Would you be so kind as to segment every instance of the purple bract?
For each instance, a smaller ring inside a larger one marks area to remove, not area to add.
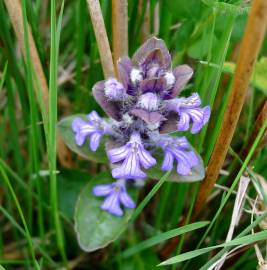
[[[127,179],[142,179],[146,177],[146,170],[156,165],[157,161],[154,154],[158,148],[162,151],[163,161],[160,165],[163,171],[173,170],[174,161],[177,165],[177,173],[183,176],[190,175],[193,168],[199,164],[199,158],[192,149],[185,137],[174,137],[167,134],[174,132],[191,131],[192,134],[198,133],[208,121],[210,116],[210,106],[202,107],[199,95],[195,93],[188,97],[177,97],[193,74],[193,70],[187,65],[181,65],[171,69],[171,56],[163,41],[153,37],[143,44],[131,58],[123,57],[118,62],[118,68],[119,80],[112,78],[96,83],[93,88],[93,95],[98,103],[110,118],[106,120],[101,119],[96,112],[89,113],[87,122],[77,117],[73,122],[72,128],[75,134],[76,144],[80,146],[89,138],[91,151],[96,151],[103,135],[109,138],[107,149],[107,155],[111,164],[113,177],[120,180],[113,184],[95,187],[93,192],[97,196],[107,196],[102,206],[105,211],[118,216],[122,215],[121,204],[129,208],[134,207],[134,203],[126,192]]]

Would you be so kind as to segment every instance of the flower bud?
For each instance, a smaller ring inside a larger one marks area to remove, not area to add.
[[[150,78],[158,77],[158,73],[160,72],[160,68],[159,65],[155,64],[154,65],[150,65],[152,66],[148,69],[147,73],[147,77]]]
[[[122,84],[115,79],[113,78],[111,78],[107,80],[104,85],[104,90],[106,97],[107,97],[112,100],[117,101],[122,99],[124,94],[124,88]]]
[[[149,92],[140,96],[138,101],[137,106],[143,109],[145,109],[149,111],[154,111],[158,110],[159,105],[160,101],[159,97],[156,94]]]
[[[143,78],[142,72],[138,69],[134,68],[131,71],[130,76],[131,80],[134,85],[138,84]]]
[[[167,85],[169,86],[173,86],[173,85],[175,81],[175,77],[172,72],[166,72],[164,76],[164,77],[166,80]]]

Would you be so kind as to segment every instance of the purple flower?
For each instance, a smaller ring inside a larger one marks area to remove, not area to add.
[[[156,94],[149,92],[148,93],[142,94],[139,98],[137,102],[137,107],[144,109],[148,111],[157,111],[159,107],[160,103],[160,99]]]
[[[156,164],[156,161],[144,147],[141,140],[140,135],[137,133],[132,134],[129,142],[125,145],[118,148],[111,149],[107,153],[111,163],[115,163],[123,161],[120,165],[112,170],[112,176],[115,178],[145,178],[146,174],[141,170],[141,166],[146,169],[147,169]]]
[[[131,197],[128,194],[126,190],[125,183],[125,179],[121,179],[116,182],[111,184],[99,185],[95,186],[93,189],[93,194],[96,196],[106,196],[106,198],[102,204],[100,208],[116,216],[122,216],[123,214],[123,210],[122,212],[121,205],[122,205],[127,208],[135,208],[135,204]]]
[[[179,117],[177,128],[180,131],[185,131],[189,130],[191,122],[192,124],[191,133],[194,134],[199,132],[204,125],[208,122],[210,115],[210,107],[208,106],[201,108],[201,101],[199,96],[197,93],[193,93],[190,97],[186,98],[182,97],[183,98],[178,98],[170,101],[167,107],[169,109],[177,112]]]
[[[92,151],[96,151],[99,145],[101,138],[104,133],[103,121],[95,111],[92,111],[91,113],[87,115],[87,117],[89,121],[84,121],[83,119],[79,118],[75,118],[72,123],[72,129],[75,133],[75,138],[76,144],[80,146],[83,145],[87,137],[91,138],[90,139],[90,147]]]
[[[105,80],[104,86],[104,90],[106,97],[110,99],[115,101],[122,100],[125,93],[125,91],[123,85],[115,79],[113,78],[111,78],[106,81]]]
[[[78,117],[73,121],[72,127],[77,145],[82,145],[88,136],[90,140],[90,147],[94,152],[98,148],[101,137],[106,134],[109,139],[106,144],[106,152],[111,164],[112,176],[117,179],[126,179],[130,180],[143,179],[147,176],[145,171],[158,162],[152,155],[158,148],[163,149],[164,155],[161,170],[166,171],[172,170],[175,161],[177,165],[177,173],[184,176],[190,175],[192,168],[198,165],[194,173],[202,166],[201,160],[195,153],[185,137],[176,138],[166,135],[172,132],[191,130],[191,134],[198,133],[208,121],[210,116],[210,106],[202,107],[199,95],[195,92],[188,98],[178,96],[193,75],[193,69],[187,65],[182,65],[172,68],[171,56],[163,40],[152,37],[143,44],[134,54],[131,59],[127,56],[120,58],[117,64],[118,70],[118,79],[110,78],[96,83],[92,90],[94,98],[110,118],[107,123],[94,112],[88,115],[88,122]],[[120,181],[109,185],[101,185],[94,188],[94,195],[107,197],[102,205],[102,209],[119,216],[123,214],[120,204],[132,208],[134,204],[127,194],[124,181]]]
[[[194,152],[189,150],[189,144],[185,137],[177,138],[173,138],[169,137],[165,139],[167,140],[161,140],[160,145],[164,151],[164,158],[163,163],[161,169],[164,171],[168,171],[173,169],[173,164],[175,159],[177,163],[177,173],[181,175],[189,175],[193,167],[198,165],[199,161],[198,158]]]
[[[133,68],[130,73],[130,77],[131,81],[133,84],[134,85],[138,85],[136,84],[140,83],[141,80],[143,80],[143,74],[141,70],[134,68]]]

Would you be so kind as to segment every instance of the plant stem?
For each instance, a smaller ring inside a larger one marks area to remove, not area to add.
[[[112,38],[113,54],[113,58],[116,74],[117,72],[117,66],[116,64],[119,58],[128,55],[128,1],[126,0],[112,0]]]
[[[55,172],[57,167],[56,160],[56,134],[57,112],[57,82],[58,60],[58,52],[59,44],[60,30],[61,24],[57,30],[56,23],[56,5],[55,0],[51,0],[51,39],[50,64],[49,97],[49,111],[48,116],[49,120],[48,131],[48,154],[50,177],[50,199],[52,210],[52,216],[56,234],[56,239],[58,247],[65,265],[67,266],[67,262],[64,245],[64,240],[63,231],[61,225],[61,221],[59,217],[58,205],[57,184],[57,175],[53,172]],[[61,12],[61,17],[63,11],[64,1],[63,2]]]
[[[105,78],[112,77],[116,76],[115,75],[114,67],[110,48],[106,30],[102,13],[99,1],[97,0],[87,0],[89,11],[91,18],[96,38],[98,46],[100,57],[101,62]]]

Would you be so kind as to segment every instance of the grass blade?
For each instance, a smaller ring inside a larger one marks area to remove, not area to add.
[[[198,222],[180,227],[160,234],[150,238],[126,250],[122,253],[122,257],[126,258],[133,255],[134,254],[150,247],[160,243],[164,241],[179,235],[198,229],[203,227],[209,224],[209,222],[207,221],[200,221],[202,222]]]
[[[129,223],[131,223],[137,218],[144,208],[149,202],[151,199],[156,193],[162,185],[167,179],[169,176],[170,172],[167,172],[156,184],[144,199],[138,206],[135,210],[132,216],[129,221]]]
[[[59,20],[59,25],[57,29],[56,24],[56,0],[51,0],[51,15],[50,19],[51,25],[51,38],[50,65],[50,69],[49,92],[49,110],[48,117],[49,121],[48,132],[48,154],[50,177],[50,199],[52,210],[53,223],[55,228],[57,244],[64,262],[67,266],[67,261],[65,252],[65,248],[63,232],[59,215],[58,207],[57,184],[57,176],[54,172],[57,170],[56,159],[56,155],[57,151],[56,146],[56,135],[57,113],[57,96],[58,92],[57,85],[58,59],[59,41],[64,4],[64,0],[62,3],[60,15]]]
[[[0,92],[2,90],[6,77],[7,70],[8,64],[8,62],[6,62],[4,68],[3,73],[1,75],[0,88]]]
[[[218,248],[223,247],[229,247],[243,245],[248,245],[254,243],[258,241],[262,241],[267,239],[267,233],[264,231],[238,238],[235,238],[235,239],[223,244],[209,247],[205,248],[199,249],[181,254],[173,257],[159,264],[158,266],[162,266],[174,264],[187,260],[194,258],[211,251]]]
[[[34,250],[32,241],[31,236],[29,231],[28,226],[18,199],[12,186],[10,181],[5,172],[2,166],[0,164],[0,171],[2,175],[3,179],[11,194],[12,198],[13,199],[17,209],[20,217],[23,224],[29,248],[30,253],[33,260],[34,261],[36,261],[35,256],[35,252]],[[35,268],[38,269],[39,269],[38,263],[37,265],[35,262]]]

